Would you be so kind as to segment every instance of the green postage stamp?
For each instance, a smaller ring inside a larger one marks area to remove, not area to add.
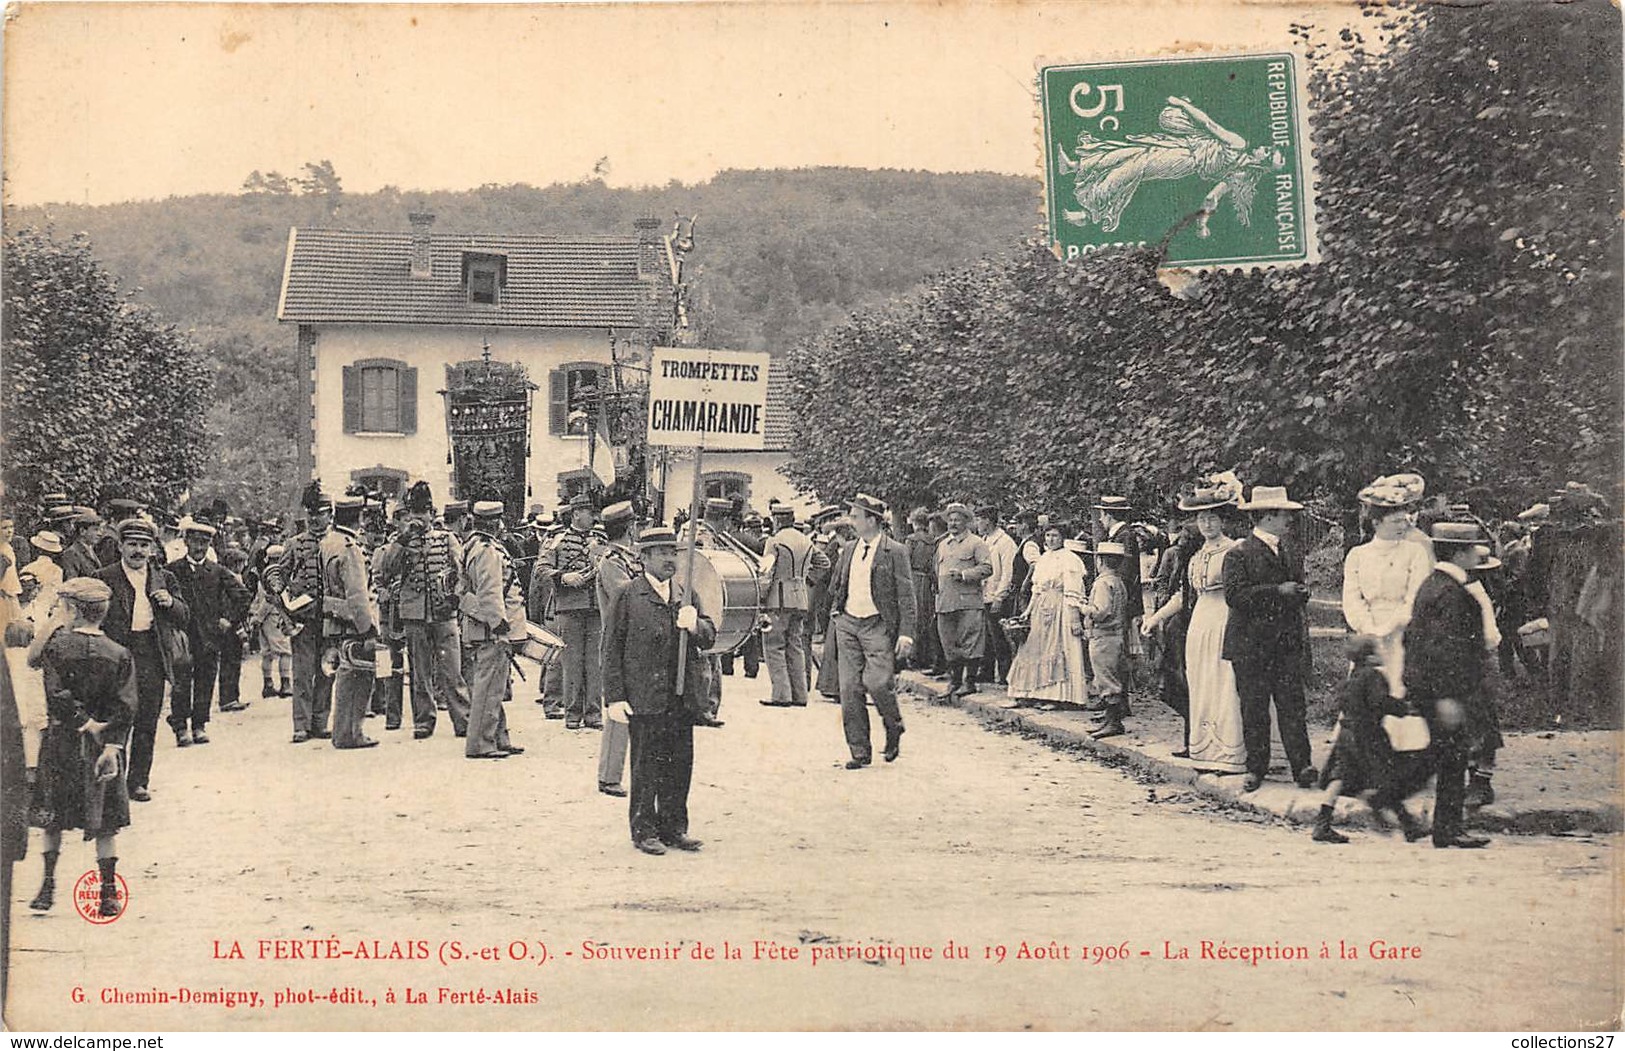
[[[1048,232],[1053,247],[1063,259],[1112,245],[1166,245],[1166,264],[1173,267],[1232,267],[1293,265],[1317,261],[1312,157],[1300,54],[1286,53],[1230,56],[1177,56],[1147,60],[1042,66],[1039,72]]]

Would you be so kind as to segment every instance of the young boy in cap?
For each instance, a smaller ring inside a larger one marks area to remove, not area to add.
[[[1129,619],[1130,603],[1123,571],[1129,558],[1125,545],[1109,540],[1100,542],[1095,551],[1096,574],[1083,612],[1089,660],[1091,708],[1101,713],[1101,720],[1089,733],[1097,740],[1125,733],[1122,720],[1127,716],[1125,674],[1124,623]]]
[[[99,914],[108,918],[119,914],[116,873],[116,833],[130,824],[126,750],[137,707],[136,671],[131,653],[104,635],[100,626],[107,613],[113,590],[101,579],[82,577],[61,584],[57,607],[29,649],[28,664],[43,669],[50,724],[41,745],[39,784],[44,820],[44,872],[41,888],[29,906],[36,911],[48,911],[54,903],[54,873],[64,829],[83,829],[86,838],[95,839],[100,889]]]

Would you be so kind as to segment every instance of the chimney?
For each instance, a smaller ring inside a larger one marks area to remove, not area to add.
[[[661,272],[663,259],[663,243],[659,232],[662,225],[661,220],[651,217],[644,217],[634,220],[634,226],[638,241],[638,277],[643,278],[653,278]]]
[[[408,217],[412,228],[410,266],[411,277],[415,279],[428,278],[432,276],[432,265],[430,247],[430,230],[435,220],[435,214],[427,212],[410,212]]]

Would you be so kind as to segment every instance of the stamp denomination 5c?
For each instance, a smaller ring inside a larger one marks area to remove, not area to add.
[[[1229,56],[1181,56],[1138,61],[1042,66],[1039,72],[1047,216],[1050,242],[1064,259],[1112,245],[1163,245],[1169,267],[1290,265],[1316,261],[1313,172],[1300,54],[1284,53]]]

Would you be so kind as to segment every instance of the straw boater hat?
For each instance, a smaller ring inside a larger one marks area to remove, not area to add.
[[[1127,550],[1123,544],[1116,541],[1107,540],[1101,542],[1095,549],[1093,553],[1098,556],[1127,556]]]
[[[1521,522],[1543,522],[1549,520],[1551,516],[1551,505],[1542,501],[1518,513],[1517,520]]]
[[[961,514],[968,518],[971,517],[971,510],[965,503],[958,501],[954,501],[947,504],[943,510],[944,516],[956,513]]]
[[[179,522],[179,529],[182,534],[196,534],[211,537],[215,536],[217,531],[214,526],[188,516]]]
[[[31,546],[38,550],[54,554],[60,554],[63,549],[60,536],[52,531],[42,530],[30,538],[29,542]]]
[[[1121,517],[1129,515],[1133,509],[1129,500],[1121,496],[1113,495],[1102,495],[1091,507],[1096,510],[1105,511]]]
[[[1475,568],[1482,570],[1498,568],[1502,563],[1493,556],[1487,539],[1477,522],[1445,521],[1433,524],[1430,537],[1436,549],[1445,544],[1451,548],[1472,547],[1481,560]],[[1439,553],[1448,558],[1451,552],[1448,548]]]
[[[1263,511],[1276,510],[1295,511],[1302,510],[1304,505],[1288,499],[1286,487],[1266,486],[1254,486],[1251,501],[1243,501],[1238,504],[1239,509],[1246,511]]]
[[[1088,543],[1085,540],[1069,538],[1064,540],[1064,549],[1076,555],[1082,555],[1091,553]]]

